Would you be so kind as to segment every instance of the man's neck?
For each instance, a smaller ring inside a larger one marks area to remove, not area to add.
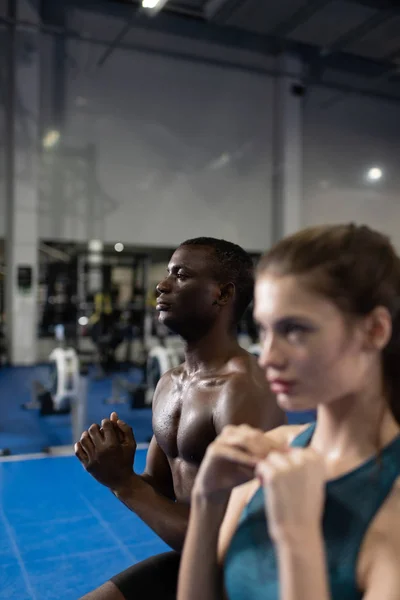
[[[186,369],[189,374],[193,374],[199,372],[211,372],[216,371],[224,365],[229,359],[237,354],[240,349],[236,336],[233,332],[224,331],[214,328],[198,339],[186,342],[185,353],[185,363]]]

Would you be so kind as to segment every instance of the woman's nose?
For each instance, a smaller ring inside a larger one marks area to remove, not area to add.
[[[277,337],[273,335],[267,335],[264,339],[261,344],[261,353],[258,362],[261,368],[273,367],[277,369],[282,369],[285,365],[287,360],[283,349],[283,345],[281,341],[277,339]]]

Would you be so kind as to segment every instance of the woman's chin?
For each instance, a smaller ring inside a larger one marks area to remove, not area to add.
[[[299,395],[292,394],[278,393],[277,396],[277,402],[280,408],[286,412],[299,412],[314,411],[317,407],[310,400],[303,397]]]

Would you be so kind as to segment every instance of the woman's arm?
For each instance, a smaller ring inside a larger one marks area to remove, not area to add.
[[[368,582],[367,589],[363,597],[364,600],[400,600],[400,575],[399,568],[400,546],[399,538],[400,534],[399,528],[397,525],[398,537],[398,541],[392,539],[391,543],[383,545],[380,554],[375,561],[368,578]]]
[[[192,506],[190,522],[181,563],[178,600],[196,600],[198,592],[200,600],[210,600],[214,598],[222,600],[223,596],[223,562],[243,510],[246,505],[259,486],[258,480],[253,480],[248,483],[237,487],[232,491],[225,514],[222,520],[223,508],[221,506],[219,516],[215,510],[215,505],[208,505],[203,501],[195,502]],[[207,589],[202,583],[206,581]],[[216,535],[216,527],[218,523],[218,530]]]
[[[311,449],[292,449],[285,453],[271,452],[257,467],[256,472],[266,490],[265,503],[269,533],[275,545],[278,558],[281,600],[330,600],[322,526],[322,521],[325,493],[325,469],[323,459]]]
[[[298,531],[295,538],[276,543],[279,568],[279,576],[281,588],[281,600],[330,600],[323,535],[321,529],[316,528],[316,531],[305,530],[304,532]]]
[[[362,554],[366,560],[359,562],[363,567],[359,573],[363,589],[365,589],[364,600],[400,600],[400,571],[399,567],[400,549],[400,522],[399,518],[400,508],[400,481],[398,481],[393,491],[373,523],[365,541]]]
[[[261,431],[254,430],[247,426],[227,427],[208,448],[202,463],[193,489],[189,523],[181,561],[178,588],[178,600],[221,600],[223,592],[222,562],[218,556],[221,548],[220,531],[226,532],[221,536],[226,540],[234,531],[241,511],[237,504],[235,488],[254,479],[254,469],[261,457],[265,457],[273,446]]]
[[[192,500],[190,519],[182,556],[180,569],[177,600],[221,600],[223,596],[223,586],[222,571],[218,565],[217,554],[219,531],[224,516],[226,505],[211,503],[206,499],[200,498]]]

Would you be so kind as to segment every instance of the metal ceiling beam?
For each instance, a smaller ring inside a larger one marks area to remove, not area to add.
[[[192,8],[188,5],[185,5],[173,0],[168,0],[167,4],[163,8],[163,12],[169,12],[183,15],[194,18],[201,19],[204,15],[196,8]],[[141,0],[106,0],[110,3],[115,5],[117,4],[121,6],[137,8],[141,8],[142,3]],[[151,16],[159,13],[150,12]],[[85,6],[80,6],[80,8],[85,8]],[[146,8],[144,12],[147,12]]]
[[[243,31],[235,27],[223,27],[211,22],[188,18],[165,11],[153,19],[136,12],[132,21],[132,28],[158,33],[175,35],[182,38],[253,52],[262,55],[271,56],[271,48],[276,48],[276,37]],[[85,0],[85,10],[107,14],[126,20],[129,13],[129,6],[112,2],[101,2],[97,0]],[[377,61],[346,55],[345,61],[339,59],[343,57],[339,54],[335,59],[339,60],[341,70],[348,61],[349,67],[344,69],[354,72],[353,63],[356,67],[356,71],[364,73],[370,71],[372,77],[383,70],[384,66]],[[306,60],[310,59],[315,60],[319,53],[319,48],[302,43],[285,40],[284,49],[293,52],[299,52]],[[80,0],[69,0],[77,9],[83,10]],[[130,6],[131,11],[135,8],[132,2]]]
[[[154,18],[149,18],[142,15],[134,14],[132,20],[132,28],[156,33],[171,34],[184,39],[206,42],[235,49],[241,49],[261,55],[270,55],[272,45],[275,40],[270,36],[248,33],[232,27],[223,27],[204,21],[182,17],[168,13],[163,13]],[[227,60],[215,58],[206,58],[191,50],[191,46],[187,43],[184,50],[166,52],[153,48],[150,41],[148,45],[121,42],[120,47],[127,50],[133,50],[150,54],[163,54],[172,58],[228,68],[245,70],[250,72],[275,76],[276,74],[263,67],[235,63],[235,60]],[[393,65],[384,61],[376,61],[340,52],[326,58],[324,64],[329,68],[365,76],[373,79],[380,76]],[[103,3],[98,0],[85,0],[85,10],[90,10],[104,14],[110,14],[125,21],[133,11],[134,5],[129,7],[109,2]],[[42,26],[42,30],[57,35],[105,47],[109,45],[109,40],[101,39],[97,36],[81,32]],[[301,43],[292,42],[288,40],[285,45],[285,49],[291,52],[299,53],[307,63],[316,61],[319,56],[319,48]],[[81,2],[77,0],[69,0],[75,7],[82,8]],[[397,102],[397,97],[388,97]]]
[[[363,6],[369,7],[378,10],[389,10],[387,9],[393,10],[400,14],[400,6],[398,0],[345,0],[349,3],[356,4]]]
[[[167,50],[160,48],[154,48],[151,44],[147,45],[143,43],[127,42],[122,41],[119,46],[119,49],[138,52],[150,55],[160,55],[165,57],[194,63],[205,64],[230,69],[240,70],[261,75],[277,75],[266,68],[258,66],[253,66],[249,63],[245,64],[235,62],[235,60],[206,57],[196,54],[191,53],[190,49],[190,45],[187,44],[185,50]],[[18,26],[22,27],[26,30],[39,30],[44,33],[54,36],[60,36],[68,40],[73,40],[101,47],[108,47],[110,40],[98,36],[94,36],[89,33],[68,29],[46,24],[38,24],[23,20],[17,20],[7,17],[0,16],[0,25],[11,26]]]
[[[385,62],[387,68],[383,70],[374,77],[370,91],[373,92],[379,92],[382,83],[386,83],[390,76],[396,69],[396,63],[394,63],[395,59],[400,58],[400,48],[395,51],[388,54],[383,57],[383,61]],[[345,92],[336,93],[329,99],[325,102],[321,104],[321,108],[329,108],[345,101],[347,97]]]
[[[385,60],[392,63],[396,61],[398,59],[400,59],[400,48],[399,48],[383,57],[385,58],[383,59]]]
[[[102,54],[97,62],[97,67],[102,67],[111,56],[115,49],[119,47],[127,35],[132,29],[132,25],[131,20],[125,24],[117,35],[111,43],[107,46],[105,50]]]
[[[101,2],[97,0],[86,0],[83,8],[81,0],[71,0],[70,4],[80,10],[97,12],[102,14],[111,15],[126,21],[130,14],[135,10],[132,20],[132,27],[152,32],[174,35],[192,40],[209,42],[224,46],[251,51],[261,54],[269,54],[268,37],[262,35],[227,27],[222,27],[199,18],[192,18],[165,10],[153,18],[149,17],[141,12],[136,12],[136,3],[130,3],[128,7],[127,3],[109,2]]]
[[[245,5],[247,0],[208,0],[205,5],[203,11],[204,15],[208,20],[212,20],[218,23],[226,23],[241,7]]]
[[[332,0],[311,0],[301,7],[286,20],[281,23],[268,33],[275,37],[285,37],[287,36],[315,14],[326,6],[332,2]]]
[[[111,56],[115,49],[117,49],[133,27],[131,17],[128,22],[124,25],[120,31],[116,36],[110,43],[101,56],[97,62],[97,67],[102,67]],[[139,12],[141,8],[139,3],[128,2],[133,5],[135,12]],[[115,0],[123,4],[127,4],[127,1]]]
[[[196,56],[179,52],[166,51],[159,49],[132,44],[124,43],[120,45],[123,49],[168,57],[178,60],[190,61],[192,63],[210,64],[210,66],[217,66],[230,69],[241,70],[263,76],[275,77],[285,75],[290,76],[294,74],[280,72],[274,69],[246,66],[248,65],[239,65],[231,61],[208,58]],[[346,94],[356,95],[380,99],[398,105],[400,104],[400,95],[388,94],[378,90],[374,90],[366,87],[361,89],[350,84],[337,83],[333,81],[318,81],[316,82],[310,82],[312,86]],[[67,38],[86,42],[91,44],[103,46],[107,44],[109,40],[94,39],[87,35],[76,32],[64,30],[59,30],[54,27],[40,26],[41,30],[50,32],[54,35],[61,35]],[[12,20],[0,17],[0,23],[12,24]],[[30,25],[25,22],[25,26]]]
[[[359,25],[340,37],[329,46],[323,49],[322,55],[326,56],[330,54],[339,52],[358,40],[362,39],[367,34],[391,19],[396,16],[392,9],[377,12]]]

